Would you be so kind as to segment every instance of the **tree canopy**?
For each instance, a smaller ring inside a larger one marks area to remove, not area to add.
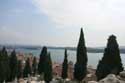
[[[119,48],[119,46],[116,39],[116,36],[112,35],[111,35],[108,40],[107,46],[104,51],[104,54],[102,58],[99,62],[97,68],[96,73],[98,80],[99,80],[105,77],[109,74],[112,73],[117,75],[118,73],[119,75],[119,72],[123,71],[123,66],[121,60]]]
[[[87,52],[85,44],[84,36],[82,27],[81,30],[79,41],[77,48],[77,58],[74,70],[74,78],[79,81],[82,81],[86,75],[87,71],[87,63],[88,59],[87,56]]]

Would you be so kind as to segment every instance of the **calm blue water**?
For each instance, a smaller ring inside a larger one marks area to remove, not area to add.
[[[48,49],[48,50],[51,54],[52,61],[55,62],[62,63],[64,58],[64,50],[60,49]],[[99,60],[102,58],[103,54],[104,53],[87,53],[88,57],[88,65],[90,65],[94,67],[92,68],[96,68],[97,65]],[[33,50],[23,49],[16,49],[17,54],[18,52],[26,54],[32,53],[33,55],[39,57],[40,53],[41,53],[41,49],[37,50]],[[67,51],[68,53],[68,60],[73,62],[74,64],[76,61],[76,51],[67,50],[69,51]],[[125,66],[125,54],[121,54],[122,64],[123,62],[124,68]]]

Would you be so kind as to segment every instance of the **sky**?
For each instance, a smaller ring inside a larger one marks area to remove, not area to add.
[[[82,27],[84,32],[86,45],[88,47],[95,47],[106,46],[107,40],[109,36],[113,34],[117,36],[117,40],[120,46],[125,46],[125,0],[0,0],[0,44],[24,45],[37,45],[46,46],[44,45],[51,46],[67,46],[76,47],[79,39],[80,32],[80,28]]]

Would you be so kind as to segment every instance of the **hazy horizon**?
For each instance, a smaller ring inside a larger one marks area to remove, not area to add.
[[[80,33],[80,28],[83,27],[86,45],[88,47],[99,47],[106,46],[108,37],[113,34],[117,36],[117,40],[119,44],[119,46],[125,46],[125,38],[124,40],[125,32],[125,4],[124,6],[125,2],[124,0],[1,0],[0,3],[0,33],[0,44],[25,45],[38,45],[42,46],[46,45],[47,46],[72,47],[76,47],[77,45]]]

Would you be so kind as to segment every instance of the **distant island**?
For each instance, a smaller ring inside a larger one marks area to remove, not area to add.
[[[14,49],[20,48],[25,49],[27,49],[31,50],[29,49],[33,50],[42,49],[42,46],[28,45],[0,45],[0,48],[4,47],[4,46],[9,49],[13,48]],[[90,53],[103,53],[105,47],[87,47],[87,52]],[[51,46],[47,46],[48,49],[58,49],[56,50],[61,49],[65,49],[66,48],[68,50],[76,51],[76,47],[61,47]],[[120,46],[120,53],[125,54],[125,46]]]

